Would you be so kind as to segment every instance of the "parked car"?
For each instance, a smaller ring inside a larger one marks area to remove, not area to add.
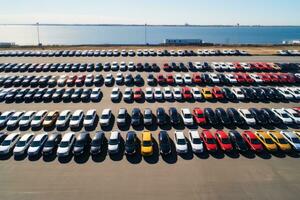
[[[174,141],[177,153],[182,154],[188,153],[188,147],[186,139],[182,131],[175,131],[174,137]]]
[[[61,142],[62,136],[60,133],[53,133],[48,135],[48,139],[44,145],[43,149],[42,150],[42,154],[45,156],[53,154],[57,149],[60,142]]]
[[[103,131],[97,131],[92,139],[91,144],[90,152],[92,155],[96,155],[102,152],[103,147],[105,140],[105,135]]]
[[[112,131],[108,142],[108,153],[111,154],[115,154],[119,152],[120,147],[120,143],[121,137],[119,131]]]
[[[71,132],[69,132],[65,134],[64,135],[58,147],[57,152],[57,156],[60,157],[65,157],[69,156],[72,151],[73,146],[75,141],[75,133]]]
[[[165,131],[160,131],[158,135],[159,146],[160,152],[161,154],[166,155],[170,154],[171,152],[171,145],[169,136],[167,132]]]
[[[28,156],[36,156],[40,154],[42,150],[44,145],[48,138],[48,134],[46,133],[43,133],[36,135],[33,140],[29,147],[27,152],[28,154]]]

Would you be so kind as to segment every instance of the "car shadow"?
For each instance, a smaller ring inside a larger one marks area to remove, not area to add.
[[[15,155],[13,156],[15,161],[21,161],[25,160],[26,156],[27,158],[27,153],[23,153],[22,155]]]
[[[89,147],[85,149],[84,153],[78,156],[74,156],[74,161],[78,164],[82,164],[86,163],[89,159],[90,155],[90,147]]]
[[[141,142],[138,137],[137,139],[136,143],[137,141],[136,153],[132,155],[125,154],[127,161],[132,164],[139,164],[142,160],[142,155],[140,154],[141,150],[141,145],[140,147]]]
[[[218,159],[223,159],[225,157],[224,153],[220,150],[219,149],[215,152],[210,152],[210,155],[215,158]]]
[[[176,148],[173,140],[170,138],[171,153],[167,155],[162,155],[161,153],[162,160],[169,164],[175,164],[177,161],[178,160],[177,155]]]
[[[57,157],[58,156],[54,153],[53,153],[49,155],[43,155],[43,157],[42,157],[44,162],[50,162],[54,161]]]
[[[59,163],[64,164],[68,163],[72,160],[73,156],[73,155],[74,154],[70,153],[71,154],[65,157],[58,157],[58,159]]]
[[[242,155],[246,158],[250,159],[254,159],[256,156],[256,154],[250,150],[246,151],[240,151],[240,155]]]
[[[263,159],[271,159],[272,157],[272,155],[265,150],[264,151],[256,153],[257,156]]]

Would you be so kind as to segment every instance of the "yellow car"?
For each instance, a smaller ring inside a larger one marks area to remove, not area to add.
[[[145,131],[142,133],[141,148],[141,154],[144,156],[151,156],[153,154],[153,150],[152,135],[150,132],[151,131]]]
[[[257,137],[265,147],[267,150],[272,151],[277,151],[278,149],[278,148],[274,141],[272,140],[271,136],[264,131],[260,130],[261,131],[256,131],[255,134]]]
[[[57,111],[51,111],[53,112],[49,112],[45,118],[43,122],[43,126],[46,127],[50,127],[54,125],[59,115],[59,112]]]
[[[290,145],[282,135],[283,134],[279,134],[281,133],[277,131],[268,131],[267,133],[269,134],[272,139],[277,145],[281,150],[287,152],[291,150],[291,146]]]
[[[277,71],[281,70],[281,66],[280,68],[277,64],[273,63],[266,63],[275,70]]]
[[[202,88],[201,92],[204,98],[207,99],[213,99],[213,95],[211,91],[211,89],[206,87],[207,88]]]
[[[300,139],[300,130],[296,130],[298,131],[294,131],[294,132]]]

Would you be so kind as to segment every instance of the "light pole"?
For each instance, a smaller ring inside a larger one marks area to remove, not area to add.
[[[37,27],[37,31],[38,41],[38,47],[40,44],[40,39],[39,26],[39,22],[36,23]]]
[[[147,23],[145,23],[144,30],[144,35],[145,45],[147,45]]]

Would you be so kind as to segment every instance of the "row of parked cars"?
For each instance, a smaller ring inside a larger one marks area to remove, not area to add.
[[[22,89],[11,88],[9,89],[0,89],[0,102],[4,102],[9,103],[15,102],[19,103],[24,102],[28,103],[31,102],[62,102],[60,101],[69,102],[71,101],[76,102],[99,102],[103,95],[100,88],[76,88],[78,89],[70,88],[66,89],[64,88],[60,88],[56,89],[56,88],[28,89],[30,88]]]
[[[78,156],[88,152],[93,156],[104,152],[104,146],[107,146],[107,153],[111,155],[116,154],[123,153],[121,146],[124,146],[124,153],[129,156],[139,153],[144,156],[151,156],[154,152],[154,137],[150,131],[145,131],[139,136],[133,131],[127,132],[124,140],[122,137],[120,131],[116,130],[111,132],[107,140],[104,132],[100,131],[96,132],[92,138],[88,132],[84,132],[77,134],[70,132],[63,135],[59,133],[41,133],[36,135],[32,133],[27,133],[23,135],[19,133],[0,133],[0,155],[3,156],[12,153],[16,156],[28,155],[30,157],[40,155],[47,156],[55,154],[59,157],[66,157],[71,155]],[[174,142],[175,149],[177,154],[185,154],[191,151],[197,154],[203,153],[204,151],[213,152],[220,151],[229,152],[234,151],[245,152],[250,150],[256,153],[260,153],[266,150],[270,152],[275,152],[280,151],[290,153],[291,151],[300,152],[300,131],[244,131],[240,133],[234,130],[229,131],[228,133],[222,130],[218,130],[214,132],[208,130],[204,130],[200,133],[196,130],[189,130],[187,138],[182,131],[175,131],[172,141],[167,131],[160,131],[158,134],[158,149],[161,155],[165,156],[171,154],[173,149],[171,143]]]
[[[196,125],[204,125],[209,124],[213,126],[221,125],[228,126],[238,126],[249,125],[247,126],[263,125],[263,126],[284,124],[289,125],[295,125],[300,124],[300,119],[299,108],[285,108],[279,109],[275,108],[271,109],[266,108],[260,109],[255,108],[243,109],[227,108],[229,109],[218,108],[214,110],[210,108],[195,108],[191,110],[188,108],[183,108],[179,111],[173,107],[169,108],[167,112],[163,107],[158,107],[154,114],[149,107],[142,112],[139,108],[133,108],[130,115],[126,108],[120,108],[116,116],[116,122],[119,127],[132,125],[133,126],[142,126],[140,125],[150,126],[154,124],[163,125],[171,124],[174,125],[178,125],[183,124],[188,127]],[[106,127],[112,125],[114,116],[111,109],[104,109],[99,117],[95,109],[86,111],[86,115],[83,110],[77,110],[72,113],[70,110],[48,112],[47,110],[35,111],[9,111],[3,112],[0,116],[0,126],[13,129],[18,127],[23,128],[29,127],[34,128],[42,127],[47,128],[54,126],[59,129],[71,127],[71,129],[84,127],[87,128],[95,127],[98,119],[101,127]]]
[[[156,101],[160,102],[167,101],[202,101],[209,100],[230,101],[234,102],[239,101],[245,101],[262,102],[271,101],[275,102],[286,101],[300,101],[300,89],[297,87],[233,87],[223,87],[223,88],[215,86],[216,87],[204,87],[200,89],[197,87],[166,87],[162,88],[158,87],[153,88],[148,86],[144,91],[142,88],[132,88],[127,87],[122,93],[119,87],[113,87],[110,97],[113,102],[119,102],[122,97],[125,102],[131,102],[135,101],[140,102],[144,100],[151,101]]]
[[[278,53],[278,55],[285,56],[300,56],[300,51],[298,50],[280,50],[276,53]]]
[[[148,49],[128,50],[124,50],[113,49],[109,50],[40,50],[42,51],[36,50],[14,50],[0,51],[0,57],[24,57],[22,56],[29,57],[66,57],[90,57],[95,56],[93,57],[106,56],[110,57],[127,56],[214,56],[225,55],[225,56],[250,55],[246,51],[242,50],[225,49],[223,50],[204,49],[200,49],[196,51],[192,50],[182,50],[184,49],[176,50],[160,50]]]

